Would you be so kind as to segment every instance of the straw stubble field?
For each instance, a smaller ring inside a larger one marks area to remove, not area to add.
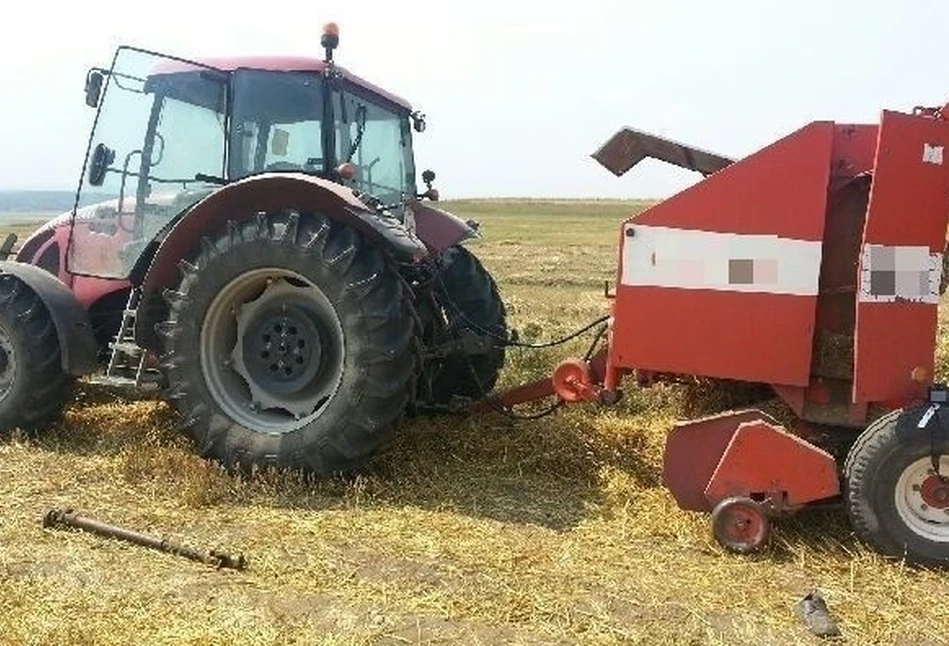
[[[389,644],[416,643],[474,644],[804,644],[816,642],[794,616],[793,602],[813,589],[821,590],[850,644],[940,644],[948,641],[947,574],[909,568],[878,556],[855,541],[841,512],[808,513],[778,525],[769,550],[751,558],[726,554],[711,540],[706,516],[679,511],[659,483],[663,434],[677,417],[729,406],[721,392],[670,386],[632,393],[613,410],[578,405],[539,421],[513,423],[496,415],[411,420],[366,474],[344,482],[309,483],[288,474],[225,475],[195,456],[175,429],[168,406],[146,397],[136,399],[81,385],[63,424],[33,438],[17,434],[0,440],[0,642],[15,644]],[[524,338],[550,340],[603,314],[602,282],[613,277],[617,222],[640,206],[635,203],[485,202],[450,204],[457,213],[481,220],[484,238],[471,245],[499,280],[512,323]],[[178,558],[83,534],[42,529],[39,520],[47,508],[66,507],[186,543],[243,552],[250,563],[245,572],[216,571]],[[510,351],[504,384],[541,375],[562,355],[582,353],[588,340],[577,340],[563,349]],[[940,368],[946,369],[949,347],[940,344]]]

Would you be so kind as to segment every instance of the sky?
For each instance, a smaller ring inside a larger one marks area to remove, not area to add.
[[[0,189],[73,189],[77,182],[94,113],[84,105],[83,83],[89,66],[107,66],[117,45],[131,45],[186,57],[238,54],[284,54],[322,56],[319,40],[322,24],[334,20],[341,27],[337,63],[405,98],[427,115],[428,129],[416,138],[416,166],[437,171],[436,186],[444,198],[501,197],[662,198],[701,179],[692,173],[650,160],[617,179],[589,156],[623,124],[733,157],[743,157],[813,120],[877,122],[881,108],[911,110],[914,105],[943,105],[949,98],[946,49],[949,3],[941,0],[755,0],[581,0],[449,2],[445,0],[280,1],[254,10],[252,2],[209,3],[175,0],[147,4],[101,0],[96,3],[21,3],[0,26]]]

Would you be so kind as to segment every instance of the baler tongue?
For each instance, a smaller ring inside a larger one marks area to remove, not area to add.
[[[641,161],[647,158],[657,159],[684,168],[695,171],[707,176],[732,164],[735,160],[654,135],[624,127],[618,131],[591,156],[606,168],[617,176],[623,175]]]

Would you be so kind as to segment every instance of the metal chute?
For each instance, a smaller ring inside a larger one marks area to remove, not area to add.
[[[641,161],[647,158],[657,159],[684,168],[695,171],[707,176],[732,164],[735,160],[674,141],[627,127],[619,130],[591,156],[606,168],[617,176],[623,175]]]

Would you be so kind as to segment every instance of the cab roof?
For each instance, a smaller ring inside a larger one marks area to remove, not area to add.
[[[327,63],[317,58],[297,56],[237,56],[233,57],[208,57],[192,59],[194,63],[226,72],[232,72],[239,69],[253,69],[273,71],[322,73],[327,67]],[[336,70],[345,78],[357,85],[373,93],[377,94],[406,109],[411,110],[410,102],[401,97],[385,90],[354,74],[339,65],[335,65]],[[169,73],[189,69],[186,63],[176,61],[177,65],[162,65],[161,72]]]

